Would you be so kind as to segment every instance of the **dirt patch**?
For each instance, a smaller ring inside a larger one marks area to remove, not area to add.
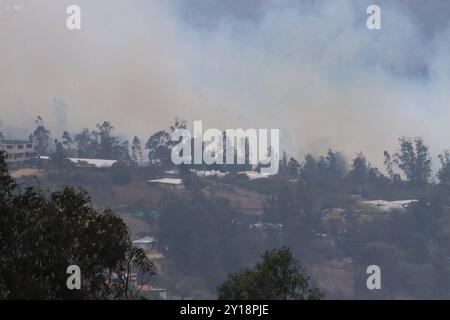
[[[26,176],[39,176],[43,174],[45,172],[43,171],[38,169],[32,168],[22,168],[24,169],[19,169],[12,172],[11,171],[11,176],[16,179]]]
[[[232,207],[246,213],[261,215],[263,211],[266,200],[266,196],[263,195],[257,192],[235,187],[221,188],[216,186],[215,188],[210,188],[207,190],[205,190],[205,194],[212,196],[219,196],[229,200]]]
[[[327,264],[316,265],[312,267],[312,272],[317,280],[318,279],[319,288],[325,292],[333,294],[342,293],[348,296],[353,296],[353,286],[354,284],[353,273],[350,265],[344,264],[329,263]]]
[[[90,186],[83,186],[89,193],[93,202],[98,206],[105,206],[114,207],[121,206],[125,204],[131,204],[139,202],[145,203],[149,206],[156,208],[164,191],[162,188],[143,182],[134,182],[129,184],[123,185]]]

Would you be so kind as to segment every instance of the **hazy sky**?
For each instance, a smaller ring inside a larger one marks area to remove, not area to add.
[[[146,140],[155,130],[168,127],[176,115],[186,119],[191,127],[193,120],[203,120],[206,127],[229,128],[281,128],[281,145],[296,156],[306,152],[322,153],[329,147],[343,151],[350,157],[361,150],[378,164],[385,148],[394,149],[400,136],[423,136],[435,154],[450,146],[450,30],[449,26],[450,0],[406,0],[376,1],[382,11],[382,30],[370,31],[366,29],[366,8],[372,1],[336,0],[332,1],[178,0],[169,1],[155,0],[50,0],[28,1],[0,0],[0,129],[10,135],[21,133],[16,129],[30,126],[37,115],[42,115],[52,131],[58,132],[67,126],[71,131],[93,126],[98,122],[109,119],[119,132],[130,136],[137,135]],[[66,30],[66,7],[71,4],[80,5],[82,12],[82,29],[77,31]]]

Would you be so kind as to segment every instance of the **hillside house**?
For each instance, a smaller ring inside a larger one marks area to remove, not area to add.
[[[21,140],[4,140],[0,142],[0,149],[6,153],[6,162],[14,164],[20,164],[32,159],[36,157],[34,146],[32,142]]]

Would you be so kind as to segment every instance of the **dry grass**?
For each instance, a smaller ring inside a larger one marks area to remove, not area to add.
[[[16,179],[27,176],[39,176],[43,174],[45,172],[43,171],[38,169],[32,168],[22,168],[24,169],[19,169],[12,172],[11,171],[11,176]]]
[[[348,296],[353,296],[353,287],[354,281],[352,269],[351,265],[348,265],[344,263],[324,263],[319,265],[314,265],[312,268],[312,274],[314,274],[314,278],[318,280],[318,287],[326,293],[342,293]]]

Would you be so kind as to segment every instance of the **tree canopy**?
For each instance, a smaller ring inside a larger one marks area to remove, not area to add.
[[[289,248],[283,248],[278,250],[270,250],[265,252],[261,257],[261,261],[257,263],[253,269],[246,269],[238,273],[233,273],[229,275],[227,281],[218,287],[219,300],[317,300],[322,298],[323,296],[319,289],[311,286],[309,277],[301,266],[299,262],[295,260]]]
[[[112,298],[125,299],[135,297],[135,292],[129,280],[132,270],[139,270],[150,272],[152,265],[147,259],[143,251],[132,246],[130,241],[127,227],[121,218],[109,209],[99,212],[92,207],[87,193],[66,186],[62,191],[53,192],[48,197],[40,190],[33,187],[19,187],[9,174],[4,159],[4,155],[0,151],[0,298],[15,299],[104,299]],[[65,270],[73,264],[81,268],[82,285],[80,290],[69,290],[66,285],[68,275]]]

